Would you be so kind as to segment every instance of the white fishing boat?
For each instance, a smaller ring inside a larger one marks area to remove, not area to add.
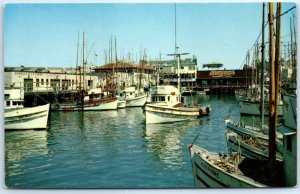
[[[141,94],[141,92],[137,91],[135,87],[136,86],[126,87],[122,94],[121,95],[126,102],[126,107],[140,107],[144,106],[147,100],[147,95],[145,94]]]
[[[88,93],[84,98],[84,110],[116,110],[118,105],[118,100],[116,97],[104,96],[101,91],[100,88],[95,88],[97,89],[91,89]]]
[[[232,156],[222,154],[209,152],[205,149],[194,145],[190,145],[189,148],[195,185],[197,187],[203,187],[222,188],[226,187],[235,188],[241,188],[262,187],[266,187],[268,186],[255,180],[244,174],[240,167],[242,162],[247,159],[237,154]]]
[[[179,102],[180,96],[179,90],[175,87],[170,85],[163,85],[157,86],[151,88],[150,92],[151,96],[151,102],[146,104],[145,108],[146,114],[146,124],[162,123],[175,122],[195,119],[200,116],[208,115],[211,110],[210,105],[196,105],[192,107],[186,107],[183,103]]]
[[[47,124],[50,104],[43,105],[34,107],[24,107],[24,91],[21,89],[11,88],[4,90],[4,96],[5,106],[4,119],[5,121],[4,126],[5,130],[16,130],[37,129],[47,129]]]

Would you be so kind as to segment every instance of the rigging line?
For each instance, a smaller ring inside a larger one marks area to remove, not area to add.
[[[281,14],[280,17],[286,14],[292,10],[296,8],[296,6],[295,6],[291,8]],[[259,35],[258,36],[258,37],[253,45],[250,50],[250,53],[254,47],[256,43],[256,41],[257,43],[262,33],[262,30]],[[243,65],[244,65],[246,58],[245,58],[239,68],[240,70]],[[264,27],[264,28],[268,25],[269,21],[267,21]],[[275,19],[274,20],[278,18],[278,16],[273,18]]]
[[[295,6],[291,8],[281,14],[280,16],[282,16],[286,14],[290,11],[296,8],[296,6]],[[274,19],[277,19],[278,15],[277,17]]]
[[[41,99],[47,103],[50,103],[48,101],[43,98],[35,92],[32,92],[37,96],[41,98]]]
[[[255,46],[258,42],[258,39],[259,41],[261,34],[262,36],[262,31],[261,29],[260,33],[254,43],[249,51],[250,53],[252,51]],[[244,64],[246,60],[247,57],[246,56],[239,68],[240,70],[241,68]],[[264,28],[268,25],[268,21],[267,21],[264,27]]]

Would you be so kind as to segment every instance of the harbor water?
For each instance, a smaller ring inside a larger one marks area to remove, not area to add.
[[[47,130],[41,131],[30,130],[24,131],[11,131],[5,132],[5,183],[8,188],[194,188],[194,183],[188,147],[199,133],[195,143],[211,151],[227,153],[227,147],[224,133],[226,129],[224,119],[231,111],[230,118],[240,122],[239,106],[233,96],[196,96],[193,100],[189,99],[189,102],[200,102],[204,104],[210,104],[212,111],[209,116],[203,117],[192,121],[176,123],[145,125],[145,115],[142,108],[127,108],[114,111],[70,112],[51,112]],[[245,122],[251,124],[253,117],[244,117]]]

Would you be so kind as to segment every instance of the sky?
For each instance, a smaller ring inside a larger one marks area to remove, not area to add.
[[[49,67],[76,67],[78,34],[80,34],[79,44],[82,48],[82,35],[84,31],[87,39],[87,61],[101,67],[105,62],[104,50],[108,50],[110,37],[115,37],[117,42],[118,58],[128,58],[129,52],[135,60],[140,58],[140,51],[145,49],[148,60],[158,60],[160,56],[164,60],[173,59],[166,54],[174,53],[175,37],[175,4],[171,2],[157,3],[48,3],[31,3],[6,4],[4,8],[4,66]],[[197,56],[198,66],[201,70],[203,64],[215,62],[222,63],[226,69],[239,69],[243,65],[247,50],[251,48],[257,39],[261,31],[262,19],[262,3],[258,2],[254,3],[185,3],[181,2],[176,4],[176,13],[177,17],[176,24],[177,42],[180,52],[190,53],[187,57]],[[290,18],[298,12],[294,9],[282,17],[282,41],[289,41],[290,27]],[[282,13],[296,4],[283,2],[282,7]]]

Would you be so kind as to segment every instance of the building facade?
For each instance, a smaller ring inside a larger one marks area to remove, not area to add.
[[[131,64],[127,62],[118,61],[118,63],[110,64],[106,64],[102,66],[94,68],[95,72],[100,78],[100,84],[103,89],[113,90],[119,92],[130,86],[135,86],[138,88],[148,88],[154,85],[156,85],[157,81],[156,69],[150,66],[146,63],[136,64]]]
[[[84,71],[78,69],[72,68],[53,68],[15,67],[5,67],[4,69],[5,87],[13,87],[24,88],[25,93],[32,92],[51,92],[58,91],[56,92],[65,91],[74,91],[79,89],[83,89],[88,90],[92,88],[98,87],[100,84],[100,79],[98,75],[95,75],[88,70]]]
[[[165,84],[170,84],[176,86],[178,85],[178,65],[176,60],[175,59],[173,60],[167,60],[163,61],[159,60],[155,61],[151,61],[149,62],[152,66],[156,68],[159,75],[160,80]],[[193,58],[189,58],[183,59],[180,60],[180,68],[179,72],[181,80],[181,87],[191,88],[196,86],[196,80],[198,67],[197,69],[197,59],[194,55]]]

